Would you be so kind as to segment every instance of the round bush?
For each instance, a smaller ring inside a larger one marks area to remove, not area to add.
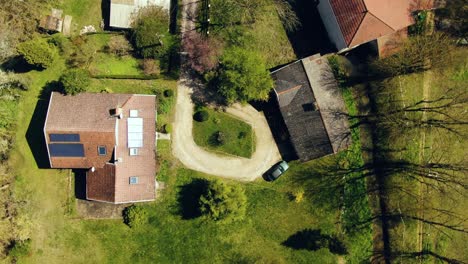
[[[208,111],[203,110],[196,112],[194,115],[194,120],[198,121],[199,122],[204,122],[208,120],[209,118],[209,113],[207,112]]]
[[[165,124],[163,128],[164,128],[164,132],[167,133],[171,133],[172,132],[172,128],[171,124]]]
[[[89,74],[89,72],[83,69],[81,69],[75,68],[77,69],[72,69],[65,71],[63,75],[60,78],[60,82],[62,85],[66,94],[69,95],[74,95],[83,92],[85,92],[89,85],[91,81]]]
[[[146,223],[147,221],[147,211],[143,208],[139,206],[133,205],[124,209],[123,214],[124,223],[128,225],[128,226],[132,228],[140,226]]]
[[[199,200],[200,212],[215,221],[226,222],[230,222],[243,219],[245,215],[247,204],[247,198],[243,189],[240,185],[234,184],[227,184],[219,180],[215,180],[209,182]]]
[[[172,97],[174,95],[174,91],[172,90],[167,89],[167,90],[164,91],[164,96],[167,97]]]

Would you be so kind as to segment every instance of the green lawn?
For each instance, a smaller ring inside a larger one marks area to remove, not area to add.
[[[207,108],[206,110],[209,114],[209,119],[203,122],[193,121],[193,135],[196,144],[215,152],[250,158],[254,150],[254,137],[252,126],[240,120],[229,114],[217,111]],[[217,145],[215,137],[218,130],[225,135],[225,143]]]
[[[126,56],[120,57],[100,52],[98,52],[93,59],[93,60],[88,69],[94,75],[143,75],[139,67],[139,61],[135,58],[131,56]]]

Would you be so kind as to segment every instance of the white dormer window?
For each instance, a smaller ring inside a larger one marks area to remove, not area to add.
[[[138,110],[130,110],[130,117],[138,117]]]
[[[129,154],[130,156],[134,156],[138,155],[138,148],[129,148]]]

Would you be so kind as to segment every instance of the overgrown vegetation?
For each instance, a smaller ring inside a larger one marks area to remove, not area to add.
[[[262,60],[256,53],[239,48],[232,48],[225,51],[220,62],[221,66],[219,70],[218,74],[215,78],[214,82],[220,92],[224,97],[227,103],[231,104],[235,102],[239,102],[246,103],[252,100],[267,100],[271,89],[273,88],[273,81]]]

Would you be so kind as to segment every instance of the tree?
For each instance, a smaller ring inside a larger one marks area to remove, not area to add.
[[[250,100],[267,100],[271,89],[273,88],[273,82],[268,71],[267,72],[265,64],[257,53],[240,48],[234,48],[227,50],[221,58],[220,65],[221,65],[217,80],[219,92],[223,95],[227,103],[231,104],[237,101],[244,103]]]
[[[49,67],[53,64],[57,54],[55,49],[51,47],[51,46],[44,38],[36,37],[34,39],[20,43],[17,47],[18,54],[21,54],[28,64],[39,67],[44,69]]]
[[[138,53],[145,58],[159,58],[166,54],[173,42],[172,37],[168,32],[169,20],[169,16],[167,11],[161,7],[155,6],[149,6],[139,10],[135,20],[132,25],[132,41]]]
[[[247,198],[243,189],[239,185],[229,184],[229,185],[219,180],[215,180],[208,183],[206,191],[201,195],[199,200],[200,212],[215,221],[230,222],[237,220],[241,220],[245,215],[247,203]]]
[[[65,94],[69,95],[73,95],[86,91],[88,86],[89,86],[91,80],[89,74],[86,70],[82,69],[72,69],[65,71],[65,73],[60,77],[60,81],[64,89]]]
[[[146,210],[143,207],[135,205],[131,205],[133,206],[126,207],[123,212],[123,215],[124,223],[128,225],[129,227],[134,228],[142,225],[146,223],[147,221],[148,214]]]
[[[222,46],[220,41],[213,37],[202,37],[199,33],[195,32],[191,32],[184,38],[183,42],[184,50],[188,53],[189,62],[192,68],[199,73],[202,74],[208,71],[212,70],[217,67],[219,58],[222,50]]]

